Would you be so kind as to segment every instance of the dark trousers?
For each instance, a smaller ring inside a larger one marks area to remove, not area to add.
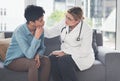
[[[50,62],[49,58],[43,56],[43,57],[40,58],[40,67],[38,68],[36,67],[36,63],[34,59],[20,58],[13,60],[14,61],[10,63],[7,67],[9,69],[16,71],[20,71],[20,72],[24,71],[28,71],[28,81],[39,81],[37,80],[42,81],[48,81],[49,77],[50,67]]]
[[[53,78],[54,81],[79,81],[77,77],[75,72],[79,70],[79,68],[78,68],[70,55],[65,55],[61,57],[57,57],[53,55],[50,56],[51,64],[51,71]]]

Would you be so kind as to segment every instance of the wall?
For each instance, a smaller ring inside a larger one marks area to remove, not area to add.
[[[15,28],[20,24],[24,22],[24,14],[23,16],[24,8],[24,0],[11,0],[13,1],[9,0],[2,0],[0,3],[0,13],[3,13],[1,14],[0,15],[0,31],[14,31]]]

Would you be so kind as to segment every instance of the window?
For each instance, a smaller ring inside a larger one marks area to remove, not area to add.
[[[10,1],[11,0],[3,0],[0,4],[0,31],[14,31],[14,30],[17,26],[25,21],[24,18],[24,10],[25,6],[24,6],[26,2],[27,1],[28,4],[26,4],[26,5],[30,4],[35,4],[41,6],[45,9],[45,22],[46,20],[45,26],[47,27],[51,27],[57,23],[64,18],[64,14],[68,8],[72,7],[73,6],[79,6],[83,8],[85,19],[86,23],[87,21],[91,27],[95,29],[101,30],[103,34],[104,45],[108,47],[112,47],[113,49],[115,48],[116,30],[116,6],[117,0],[49,0],[51,1],[47,0],[19,0],[21,1],[14,0]],[[49,3],[49,5],[47,4],[45,3]],[[16,20],[17,18],[17,22]]]
[[[23,16],[24,10],[24,0],[18,0],[20,1],[15,0],[9,1],[11,0],[4,0],[0,2],[0,31],[14,31],[15,28],[20,24],[24,22],[24,14]]]
[[[37,4],[38,6],[42,6],[45,10],[45,27],[49,27],[49,28],[56,24],[64,18],[64,15],[66,8],[65,4],[66,6],[65,1],[66,0],[50,0],[52,1],[46,0],[37,0]],[[49,2],[49,5],[45,3],[48,2]]]
[[[103,35],[103,42],[104,40],[103,44],[104,43],[103,45],[107,47],[111,47],[111,48],[115,49],[115,45],[116,33],[116,28],[115,30],[116,22],[115,24],[116,20],[116,0],[83,0],[82,3],[83,1],[83,5],[81,5],[83,8],[83,10],[85,14],[84,13],[87,22],[91,25],[92,28],[97,29],[102,31]],[[79,0],[75,0],[77,1]]]
[[[40,2],[38,3],[42,3],[38,5],[42,6],[41,5],[44,7],[47,12],[46,11],[47,17],[46,16],[47,27],[51,26],[49,27],[53,26],[53,23],[57,24],[59,20],[60,21],[64,16],[64,12],[69,8],[73,6],[79,6],[83,8],[85,19],[85,21],[89,23],[89,24],[93,29],[97,29],[101,31],[102,31],[103,35],[104,44],[103,45],[107,47],[111,47],[111,48],[115,49],[115,38],[116,32],[115,27],[116,29],[115,25],[116,26],[115,22],[116,18],[116,0],[52,0],[49,5],[49,6],[42,5],[44,4],[46,4],[47,0],[44,1],[36,0]],[[62,14],[62,16],[57,16],[60,14]]]

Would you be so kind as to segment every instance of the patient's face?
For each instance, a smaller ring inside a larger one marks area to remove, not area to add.
[[[44,21],[44,16],[40,17],[38,20],[34,21],[36,22],[34,23],[36,28],[39,27],[43,27],[45,22]]]

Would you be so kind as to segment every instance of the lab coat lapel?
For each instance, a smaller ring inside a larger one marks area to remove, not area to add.
[[[76,46],[81,44],[81,41],[76,41],[79,34],[81,23],[80,23],[69,33],[67,33],[65,40],[68,44],[72,46]],[[67,31],[69,31],[69,27],[67,27]]]
[[[67,27],[67,36],[65,37],[69,37],[68,38],[72,36],[77,37],[79,34],[80,29],[81,25],[81,21],[70,33],[69,31],[69,27],[67,25],[66,29]]]

